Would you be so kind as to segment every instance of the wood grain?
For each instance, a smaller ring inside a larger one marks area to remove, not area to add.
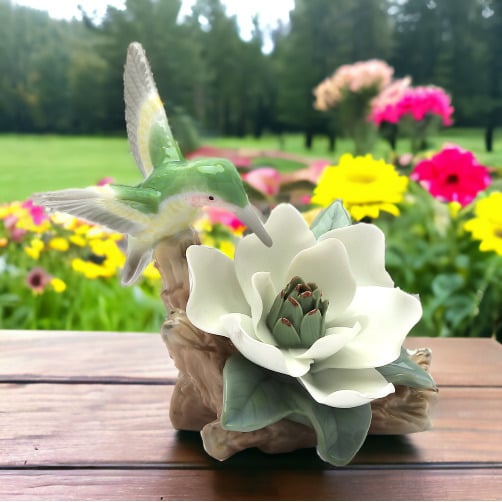
[[[12,331],[2,330],[0,334],[0,381],[68,380],[105,380],[111,382],[132,380],[138,382],[146,379],[173,381],[177,375],[177,371],[159,334],[151,333],[74,332],[56,331]]]
[[[0,381],[73,380],[129,381],[158,380],[173,381],[177,375],[177,371],[159,335],[154,333],[70,332],[60,331],[26,331],[0,330]],[[431,347],[433,354],[431,371],[437,383],[443,385],[502,386],[502,346],[492,339],[443,338],[409,337],[404,344],[410,348]]]
[[[247,500],[268,499],[311,500],[500,500],[502,486],[502,346],[490,339],[459,339],[409,338],[405,343],[409,348],[429,347],[433,350],[432,373],[439,386],[439,401],[433,410],[433,430],[407,436],[369,436],[350,466],[337,470],[322,462],[312,448],[281,455],[267,455],[255,450],[245,451],[222,463],[210,458],[203,450],[199,433],[174,431],[169,420],[170,397],[177,372],[159,335],[139,333],[52,332],[0,331],[0,500],[194,500]]]
[[[20,471],[5,471],[0,473],[0,499],[15,500],[236,500],[499,500],[502,492],[502,469],[496,468],[469,471],[461,468],[443,469],[343,469],[326,471],[297,469],[293,470],[273,470],[250,467],[243,469],[229,469],[222,467],[211,471],[186,469],[174,470],[153,469],[137,470],[102,470],[40,471],[34,470]]]
[[[132,465],[149,464],[207,466],[216,464],[203,451],[198,433],[178,435],[171,425],[168,417],[171,386],[150,385],[46,384],[1,384],[0,389],[0,466],[7,467],[70,465]],[[370,436],[355,459],[354,463],[372,465],[385,464],[470,463],[481,462],[502,463],[502,389],[479,389],[445,388],[440,390],[440,400],[434,412],[432,430],[403,437],[387,436]],[[285,461],[290,465],[298,461],[302,464],[323,466],[317,461],[313,449],[296,454],[267,456],[256,452],[240,454],[225,462],[241,464],[258,462],[275,465]]]

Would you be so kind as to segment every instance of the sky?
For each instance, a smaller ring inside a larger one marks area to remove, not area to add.
[[[221,0],[226,7],[227,15],[236,15],[242,37],[246,40],[250,38],[252,27],[252,17],[258,13],[260,19],[260,26],[265,32],[276,26],[279,20],[287,23],[289,11],[294,8],[294,0]],[[51,17],[61,19],[82,18],[78,6],[81,5],[86,13],[99,18],[103,16],[108,5],[120,8],[124,8],[125,0],[13,0],[13,3],[47,11]],[[195,0],[182,0],[181,17],[190,13]],[[271,48],[266,46],[271,42],[266,40],[265,53]]]

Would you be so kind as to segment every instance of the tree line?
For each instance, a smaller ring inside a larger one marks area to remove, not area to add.
[[[340,65],[375,58],[383,59],[395,68],[395,77],[411,75],[414,85],[433,84],[443,87],[452,96],[456,125],[492,128],[500,125],[502,104],[502,0],[296,0],[289,23],[278,26],[272,34],[274,48],[268,55],[262,52],[264,35],[256,18],[250,41],[241,40],[236,17],[229,16],[220,0],[198,0],[187,18],[179,20],[181,0],[126,0],[126,10],[108,8],[105,18],[97,23],[85,15],[82,21],[56,21],[43,12],[15,5],[8,0],[0,0],[0,132],[74,133],[125,133],[122,74],[127,44],[136,39],[145,46],[162,97],[174,127],[189,134],[190,128],[182,125],[192,123],[204,134],[260,136],[264,132],[302,131],[309,142],[315,134],[332,134],[332,124],[325,114],[313,109],[313,88]]]

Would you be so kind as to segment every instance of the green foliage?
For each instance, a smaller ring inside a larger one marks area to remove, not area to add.
[[[346,465],[361,447],[366,437],[371,420],[371,408],[369,404],[353,408],[346,409],[329,407],[315,402],[295,379],[271,372],[250,362],[237,353],[228,359],[223,370],[224,388],[224,399],[221,420],[222,427],[228,430],[246,432],[250,432],[267,426],[285,418],[313,427],[317,436],[317,450],[320,457],[327,462],[337,466]]]
[[[463,227],[465,221],[473,216],[473,206],[468,206],[457,215],[451,212],[446,204],[437,201],[419,186],[411,183],[407,203],[401,205],[401,215],[395,219],[381,218],[375,222],[386,233],[387,251],[386,260],[388,269],[397,286],[410,293],[419,294],[423,309],[423,317],[410,334],[434,336],[500,337],[502,320],[500,308],[502,301],[502,258],[493,252],[480,252],[479,245]]]

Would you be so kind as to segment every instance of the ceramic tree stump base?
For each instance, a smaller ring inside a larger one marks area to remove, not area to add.
[[[161,296],[169,314],[162,327],[161,333],[170,355],[179,371],[177,382],[171,399],[170,418],[174,427],[179,430],[200,431],[206,452],[217,460],[224,460],[244,449],[255,447],[267,453],[284,453],[298,449],[316,446],[316,436],[313,428],[285,419],[253,432],[234,432],[223,429],[220,423],[223,399],[223,369],[227,360],[237,350],[227,338],[203,332],[192,325],[186,316],[185,309],[189,293],[189,278],[185,252],[190,245],[200,243],[195,231],[187,231],[159,243],[155,251],[155,259],[163,280],[164,288]],[[430,428],[430,415],[431,407],[437,398],[437,391],[430,389],[417,389],[405,386],[396,386],[396,392],[386,397],[372,402],[372,420],[369,434],[404,434],[423,431]],[[414,351],[410,357],[427,371],[431,361],[431,351],[425,347]]]

